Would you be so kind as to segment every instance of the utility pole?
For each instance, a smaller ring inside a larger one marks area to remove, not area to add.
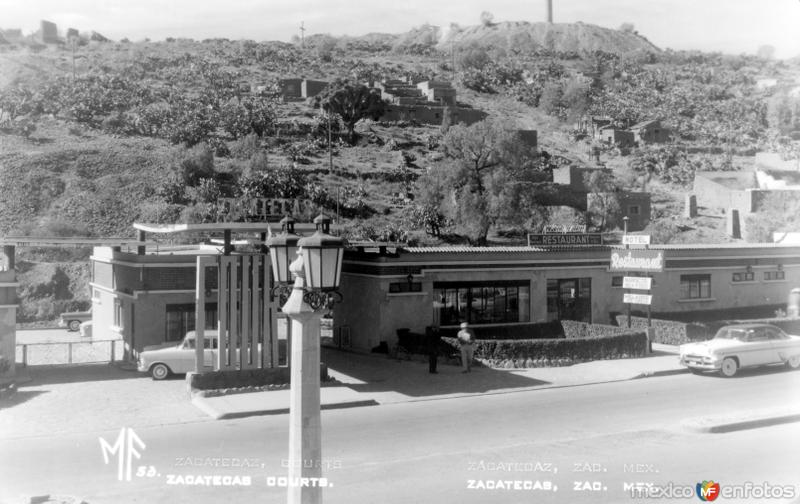
[[[554,23],[553,22],[553,0],[547,0],[547,22],[550,24]]]

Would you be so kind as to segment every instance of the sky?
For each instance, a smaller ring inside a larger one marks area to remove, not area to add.
[[[57,23],[62,33],[70,26],[81,31],[96,31],[114,40],[125,38],[135,41],[147,38],[156,41],[168,37],[249,39],[259,41],[276,40],[289,42],[293,35],[299,35],[302,21],[308,35],[318,33],[359,36],[371,32],[402,33],[425,23],[446,27],[453,23],[465,26],[478,24],[482,11],[493,13],[494,21],[518,21],[541,22],[546,20],[546,0],[513,1],[509,0],[415,0],[366,2],[362,0],[127,0],[0,0],[0,28],[21,28],[26,34],[37,30],[41,18]],[[800,0],[553,0],[554,23],[582,22],[612,28],[628,23],[657,46],[665,49],[715,51],[733,54],[754,54],[761,46],[770,45],[776,49],[775,56],[781,58],[800,56]]]

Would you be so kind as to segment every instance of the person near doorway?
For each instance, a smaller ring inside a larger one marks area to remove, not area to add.
[[[471,366],[473,355],[473,345],[475,338],[474,331],[469,326],[467,322],[462,322],[460,326],[460,330],[457,334],[457,339],[459,343],[460,347],[462,363],[462,373],[466,373],[471,371]]]
[[[437,374],[438,349],[440,340],[439,326],[431,326],[426,329],[426,348],[429,359],[429,373]]]

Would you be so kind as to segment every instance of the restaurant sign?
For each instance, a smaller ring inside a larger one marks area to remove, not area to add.
[[[628,271],[653,272],[662,272],[664,268],[664,260],[663,251],[658,250],[640,249],[613,250],[610,259],[610,270],[615,272]]]
[[[565,233],[563,234],[529,234],[528,239],[529,245],[602,245],[603,241],[601,234],[597,233],[579,234]]]

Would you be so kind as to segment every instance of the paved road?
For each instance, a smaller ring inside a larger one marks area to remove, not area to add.
[[[709,478],[727,485],[746,482],[799,485],[796,467],[800,467],[798,423],[726,434],[699,434],[680,427],[687,418],[741,414],[749,411],[800,405],[800,373],[762,370],[728,380],[710,376],[684,375],[578,387],[397,404],[323,412],[325,475],[333,486],[325,490],[325,502],[443,502],[635,502],[623,490],[624,483],[690,484]],[[135,428],[135,433],[144,443],[140,459],[133,459],[133,481],[117,481],[116,459],[104,464],[98,437],[114,442],[122,426],[92,434],[78,433],[46,438],[0,440],[0,500],[24,493],[56,493],[80,495],[90,504],[109,502],[216,502],[233,499],[249,502],[282,502],[286,490],[268,486],[268,476],[285,476],[288,416],[278,415],[230,421],[191,423]],[[187,476],[215,476],[250,476],[251,486],[209,486],[196,484],[214,481],[195,477],[189,486]],[[499,479],[552,490],[495,490],[467,488]],[[144,476],[135,476],[140,466]]]

